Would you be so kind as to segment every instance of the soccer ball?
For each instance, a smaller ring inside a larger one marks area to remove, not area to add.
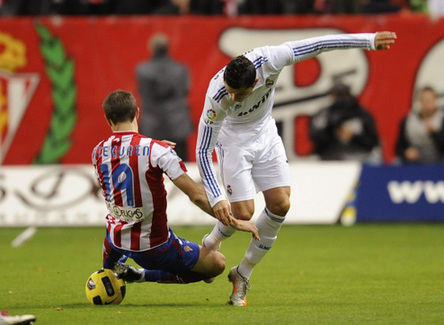
[[[101,270],[94,272],[88,279],[86,283],[85,291],[88,299],[92,304],[97,305],[103,305],[112,304],[117,305],[121,303],[125,295],[126,291],[126,287],[125,283],[122,279],[118,279],[111,269],[102,269]]]

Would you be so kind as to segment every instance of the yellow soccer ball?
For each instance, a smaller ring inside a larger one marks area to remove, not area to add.
[[[110,304],[117,305],[121,303],[125,296],[126,290],[126,284],[122,279],[118,279],[111,269],[102,269],[101,270],[94,272],[87,280],[85,289],[86,295],[88,299],[92,304],[97,305],[106,305]]]

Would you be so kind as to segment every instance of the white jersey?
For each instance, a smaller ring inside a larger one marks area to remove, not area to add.
[[[217,181],[211,155],[218,141],[221,144],[230,143],[231,147],[235,146],[242,147],[258,138],[271,124],[275,125],[271,113],[274,102],[275,86],[279,75],[284,67],[316,56],[325,51],[356,48],[361,49],[375,49],[374,43],[376,34],[365,34],[345,34],[317,37],[296,41],[290,41],[277,46],[267,46],[254,49],[244,54],[256,66],[256,76],[258,80],[251,95],[242,102],[234,102],[224,85],[223,75],[225,68],[219,71],[210,82],[206,95],[203,112],[200,118],[196,151],[196,158],[202,180],[211,206],[225,198]]]
[[[96,175],[100,183],[108,210],[107,221],[107,230],[110,240],[115,247],[131,251],[145,251],[156,247],[166,242],[169,237],[166,211],[167,207],[166,192],[163,180],[164,173],[173,180],[185,173],[186,169],[182,161],[169,146],[162,142],[148,138],[137,133],[129,132],[115,132],[107,139],[100,142],[93,150],[92,159]]]

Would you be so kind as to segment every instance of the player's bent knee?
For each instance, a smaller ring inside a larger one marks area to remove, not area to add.
[[[241,220],[245,220],[247,221],[251,219],[252,217],[253,216],[249,213],[235,213],[234,216],[236,219]]]
[[[226,266],[225,257],[222,253],[215,251],[214,253],[213,264],[213,270],[215,274],[213,276],[219,275],[223,273],[225,269]]]
[[[201,254],[199,260],[195,266],[192,271],[198,272],[206,275],[210,277],[214,277],[219,275],[223,273],[225,269],[226,264],[225,263],[225,256],[218,251],[210,250],[205,247],[201,247]]]
[[[233,214],[234,217],[239,220],[247,220],[247,221],[251,219],[254,213],[254,201],[252,200],[248,200],[250,201],[234,202],[231,205],[231,206]]]
[[[276,202],[267,207],[272,213],[281,216],[285,216],[288,212],[290,208],[290,200],[286,199],[278,202]]]

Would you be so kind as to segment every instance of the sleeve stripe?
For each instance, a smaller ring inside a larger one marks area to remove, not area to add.
[[[268,62],[268,58],[262,56],[258,58],[252,63],[254,64],[256,69],[260,68],[264,63]]]
[[[211,192],[215,198],[221,195],[221,191],[220,190],[217,182],[214,175],[211,170],[211,163],[207,154],[204,154],[207,152],[209,145],[211,141],[212,133],[212,128],[205,125],[202,142],[198,152],[198,158],[203,171],[204,177],[207,181],[211,191]]]
[[[336,49],[359,48],[370,48],[369,41],[365,40],[340,40],[324,40],[303,46],[293,48],[293,52],[295,56],[301,56],[309,54],[315,52],[323,50]]]
[[[213,100],[214,100],[219,103],[224,96],[228,94],[228,92],[225,87],[221,87],[223,88],[220,88],[213,98]]]

